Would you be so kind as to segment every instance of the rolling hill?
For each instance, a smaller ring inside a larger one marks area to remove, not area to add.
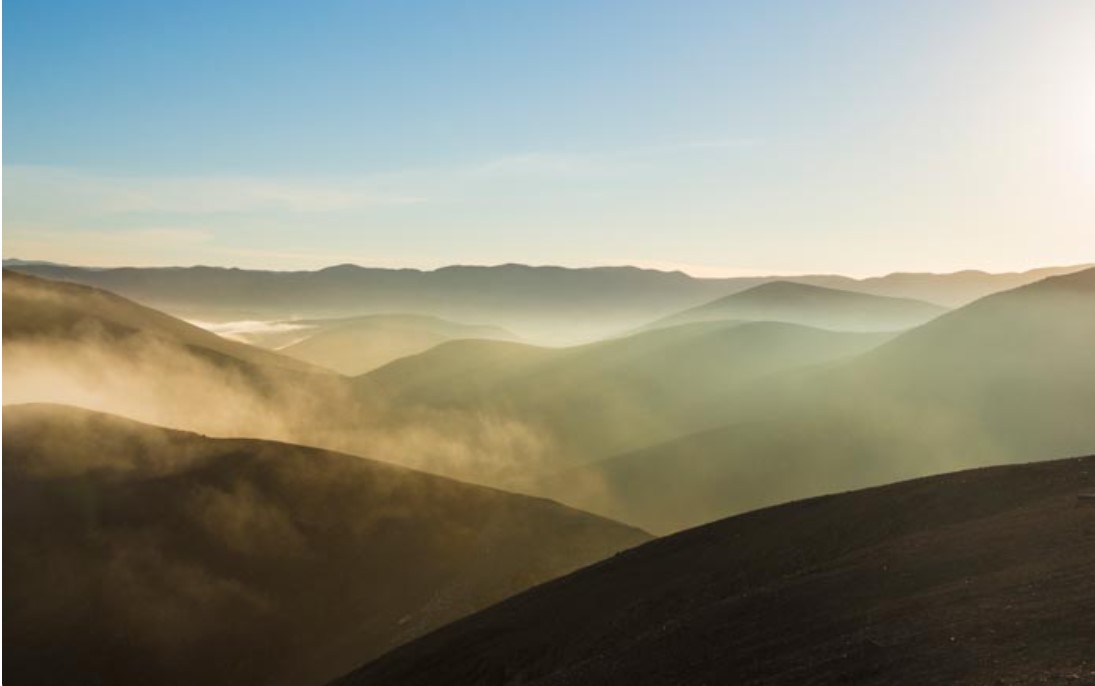
[[[153,309],[138,304],[109,292],[72,283],[45,279],[5,270],[3,274],[3,335],[5,342],[89,338],[117,341],[139,334],[153,336],[203,353],[208,357],[231,358],[254,365],[320,374],[321,368],[298,360],[224,338]]]
[[[4,271],[3,355],[4,359],[3,394],[5,403],[50,402],[71,404],[168,426],[221,435],[242,435],[317,443],[317,428],[329,419],[349,423],[356,412],[342,377],[315,366],[269,351],[226,339],[103,290]]]
[[[659,327],[695,322],[727,320],[752,321],[779,321],[836,330],[867,331],[883,331],[904,329],[924,323],[944,312],[944,308],[921,301],[872,295],[788,281],[771,281],[662,319],[650,326]]]
[[[785,376],[734,409],[721,426],[637,450],[556,477],[544,490],[572,503],[657,531],[670,531],[777,502],[973,466],[1088,453],[1095,449],[1095,320],[1095,268],[989,296],[906,333],[862,355],[825,369]],[[597,499],[566,498],[567,484],[586,480],[597,485]]]
[[[640,531],[546,501],[474,486],[361,458],[287,444],[243,439],[212,439],[64,406],[5,406],[3,415],[4,683],[313,685],[330,679],[400,643],[521,590],[650,539]]]
[[[1078,506],[1077,494],[1095,492],[1095,456],[962,472],[786,504],[745,514],[660,539],[531,590],[403,646],[335,682],[339,686],[463,684],[469,686],[634,684],[638,685],[717,684],[763,685],[842,684],[923,686],[961,684],[1083,684],[1095,682],[1095,601],[1090,574],[1095,562],[1095,506]]]
[[[864,352],[888,339],[888,335],[824,331],[790,324],[717,322],[677,326],[570,348],[547,348],[502,341],[460,341],[445,343],[422,354],[398,360],[353,381],[362,395],[381,398],[392,411],[385,421],[421,422],[423,408],[436,413],[460,414],[482,420],[515,421],[538,433],[552,461],[547,469],[601,457],[689,432],[724,414],[729,403],[771,375],[791,369],[823,365]]]
[[[424,315],[394,314],[377,314],[343,319],[325,320],[300,320],[292,322],[298,329],[292,332],[294,340],[277,348],[278,353],[318,366],[325,367],[346,375],[358,375],[371,371],[397,359],[422,352],[446,341],[468,339],[513,340],[514,335],[498,327],[462,324]]]

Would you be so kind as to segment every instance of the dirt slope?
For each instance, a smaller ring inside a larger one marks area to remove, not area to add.
[[[1078,505],[1077,494],[1095,492],[1095,456],[967,471],[791,503],[738,516],[655,541],[527,592],[394,651],[336,683],[340,685],[413,685],[752,684],[800,686],[806,684],[1093,684],[1095,674],[1095,505]]]

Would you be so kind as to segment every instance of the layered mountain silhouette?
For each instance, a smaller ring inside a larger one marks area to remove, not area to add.
[[[454,266],[431,271],[369,268],[345,264],[311,272],[275,272],[206,267],[97,269],[44,264],[11,263],[10,268],[53,279],[72,281],[105,289],[182,318],[209,321],[327,318],[393,312],[405,312],[501,326],[531,340],[555,344],[585,341],[630,330],[654,320],[781,277],[694,278],[684,274],[629,267],[607,267],[576,269],[509,264],[490,267]],[[899,274],[860,280],[834,275],[795,276],[795,282],[888,296],[922,299],[947,306],[961,305],[989,293],[1019,286],[1047,276],[1081,270],[1085,265],[1041,269],[1017,274],[961,272],[954,274]]]
[[[392,363],[354,381],[362,395],[382,398],[382,404],[392,409],[387,421],[420,421],[422,408],[480,419],[517,422],[539,433],[553,457],[550,465],[557,468],[687,433],[723,416],[726,404],[778,372],[826,364],[867,351],[888,339],[888,335],[826,331],[783,323],[710,322],[671,327],[575,347],[547,348],[502,341],[454,341]]]
[[[404,314],[383,314],[331,320],[300,320],[292,323],[297,328],[289,333],[294,340],[277,348],[280,354],[334,370],[347,376],[363,374],[400,358],[419,353],[447,341],[465,339],[513,340],[515,335],[498,327],[463,324],[429,316]]]
[[[5,678],[13,683],[322,683],[378,657],[344,683],[1014,683],[1091,677],[1082,639],[1091,635],[1088,533],[1095,457],[974,471],[770,507],[648,544],[425,635],[508,596],[649,539],[642,530],[669,533],[779,503],[961,469],[1092,454],[1095,444],[1095,267],[1010,274],[896,275],[866,281],[827,276],[707,280],[630,268],[453,267],[430,272],[343,267],[295,273],[210,269],[88,269],[25,263],[4,274]],[[555,348],[515,341],[502,327],[569,340],[603,337],[595,342]],[[149,307],[198,318],[233,341]],[[971,295],[1021,284],[968,303]],[[516,495],[447,477],[539,496]],[[133,300],[74,281],[116,289]]]
[[[1092,649],[1095,632],[1091,569],[1095,562],[1095,506],[1081,506],[1076,496],[1095,490],[1095,456],[1034,464],[974,470],[786,504],[742,515],[661,539],[526,592],[393,651],[340,680],[338,686],[473,684],[480,686],[626,683],[644,685],[710,684],[782,685],[855,683],[904,685],[1086,683],[1095,678]]]
[[[310,685],[327,681],[389,648],[529,587],[649,539],[643,532],[543,500],[508,494],[360,458],[287,444],[243,439],[212,439],[64,406],[29,405],[4,407],[3,451],[5,683]]]
[[[761,321],[778,321],[839,330],[879,331],[898,330],[921,324],[945,312],[945,308],[920,301],[872,295],[787,281],[772,281],[662,319],[651,326],[658,327],[694,322],[728,320]]]
[[[560,484],[585,478],[598,485],[598,500],[584,503],[600,512],[659,531],[673,530],[780,501],[966,467],[1085,453],[1095,448],[1095,346],[1095,269],[1042,281],[985,298],[906,333],[861,356],[826,369],[786,375],[743,402],[730,405],[724,425],[593,464],[578,472],[560,475],[548,491],[561,493]]]

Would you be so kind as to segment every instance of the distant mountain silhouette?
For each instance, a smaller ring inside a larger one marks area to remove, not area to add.
[[[1021,272],[989,273],[977,270],[966,270],[950,273],[894,273],[884,276],[866,278],[856,282],[854,287],[836,286],[878,295],[918,299],[950,307],[960,306],[994,293],[1012,289],[1050,277],[1073,273],[1095,266],[1091,263],[1066,266],[1037,268]]]
[[[555,344],[586,341],[630,330],[679,311],[783,277],[694,278],[680,272],[667,272],[629,267],[605,267],[578,269],[509,264],[489,267],[455,266],[432,270],[368,268],[344,264],[312,272],[276,272],[207,267],[131,268],[96,269],[35,264],[12,267],[27,273],[103,288],[182,318],[210,321],[341,317],[390,312],[405,312],[501,326],[531,340]],[[794,276],[796,282],[883,295],[918,298],[948,306],[960,305],[991,292],[1012,288],[1052,274],[1080,270],[1082,266],[1049,268],[1017,274],[900,274],[861,280],[832,275]]]
[[[514,593],[650,539],[640,531],[546,501],[475,486],[356,457],[287,444],[243,439],[212,439],[64,406],[5,406],[3,415],[4,683],[310,685],[324,682],[389,648]]]
[[[921,324],[945,312],[945,308],[916,300],[878,296],[787,281],[772,281],[659,320],[653,327],[703,321],[731,320],[778,321],[839,330],[882,331],[902,329]]]
[[[527,685],[538,686],[728,684],[776,686],[810,684],[885,684],[900,685],[1087,683],[1093,677],[1091,568],[1095,567],[1095,507],[1077,507],[1077,494],[1095,490],[1095,456],[1034,464],[967,471],[787,504],[734,517],[655,541],[526,592],[393,651],[334,683],[340,686]]]
[[[775,502],[971,466],[1086,453],[1095,449],[1095,345],[1095,268],[989,296],[901,335],[863,355],[825,369],[785,375],[743,402],[729,407],[723,425],[590,465],[583,476],[598,485],[597,511],[659,531],[673,530]],[[547,491],[563,496],[583,474],[562,474]],[[594,507],[594,501],[570,500]]]

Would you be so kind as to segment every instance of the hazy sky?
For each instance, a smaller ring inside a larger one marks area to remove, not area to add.
[[[428,267],[451,263],[632,264],[683,269],[699,274],[837,272],[861,275],[897,270],[1012,269],[1095,260],[1095,2],[1088,0],[853,0],[457,2],[278,1],[8,0],[4,5],[4,256],[88,264],[207,264],[309,269],[335,263]]]

